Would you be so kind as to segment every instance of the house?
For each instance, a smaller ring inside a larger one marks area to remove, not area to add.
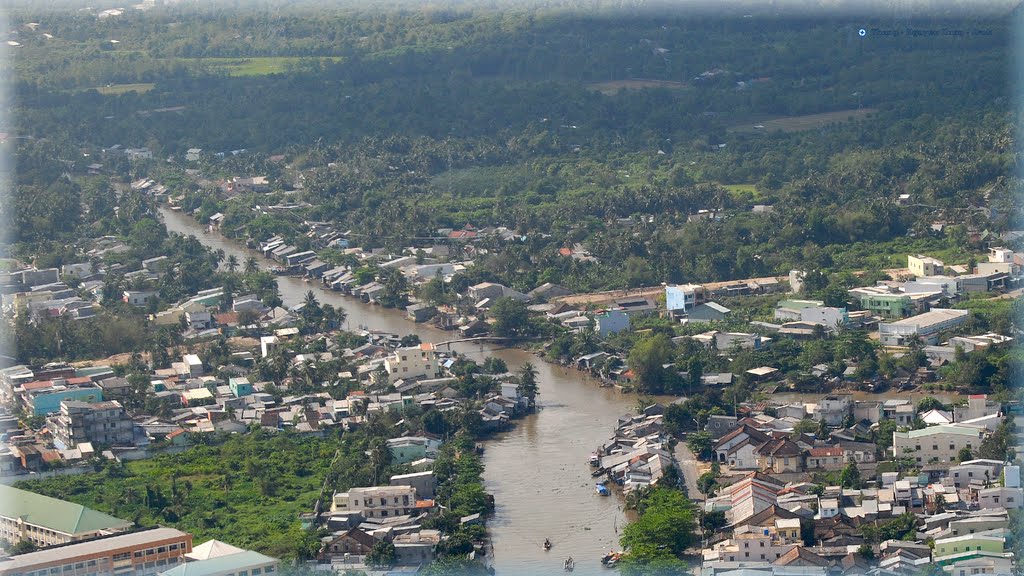
[[[434,499],[436,493],[437,481],[435,476],[432,471],[424,471],[407,474],[395,475],[391,476],[390,481],[390,486],[411,486],[416,489],[417,497],[423,499]]]
[[[926,313],[896,321],[879,324],[879,336],[882,344],[888,346],[904,346],[914,339],[919,339],[927,344],[933,345],[938,343],[939,335],[942,331],[948,330],[960,325],[967,321],[970,311],[964,310],[935,308]]]
[[[377,543],[377,539],[355,526],[347,530],[325,537],[321,541],[321,546],[318,556],[318,560],[323,561],[340,556],[364,556],[370,553]]]
[[[643,297],[631,297],[629,298],[620,298],[615,300],[615,308],[624,312],[631,318],[638,316],[647,316],[656,313],[658,309],[657,305],[653,300]]]
[[[133,527],[133,523],[69,502],[0,484],[0,538],[11,546],[25,540],[40,548],[65,544],[126,531]],[[0,570],[4,569],[0,561]]]
[[[384,365],[388,375],[389,382],[393,383],[399,379],[422,378],[438,378],[441,374],[438,355],[435,345],[430,343],[426,343],[416,346],[398,348],[392,355],[385,359]]]
[[[806,461],[806,468],[809,470],[822,470],[831,471],[843,469],[846,465],[843,449],[837,446],[827,446],[823,447],[814,447],[809,450]]]
[[[722,436],[713,447],[716,459],[721,463],[726,463],[739,469],[746,468],[752,469],[756,468],[756,462],[753,456],[753,450],[771,439],[768,435],[747,425],[741,426]],[[751,448],[745,453],[737,455],[736,451],[749,444]],[[737,461],[740,462],[737,468]]]
[[[986,394],[973,394],[968,396],[967,404],[954,407],[953,417],[955,422],[963,422],[969,420],[973,420],[987,416],[1001,414],[1001,404],[988,399]]]
[[[666,308],[670,314],[677,314],[682,315],[699,305],[704,303],[706,298],[704,287],[700,285],[689,284],[685,285],[671,286],[666,286],[665,290],[666,302]]]
[[[186,151],[185,160],[191,162],[197,161],[201,158],[202,149],[198,148],[191,148]]]
[[[618,309],[610,309],[602,312],[594,316],[594,324],[595,330],[601,338],[605,338],[619,332],[630,329],[630,316],[625,312]]]
[[[545,302],[555,298],[571,295],[572,291],[558,285],[550,283],[544,283],[527,293],[531,300]]]
[[[385,518],[408,515],[416,510],[417,497],[415,488],[408,486],[376,486],[353,488],[343,493],[333,493],[331,512],[358,512],[368,519]]]
[[[840,426],[852,412],[852,397],[848,395],[827,395],[820,400],[815,406],[813,413],[814,420],[822,421],[831,426]]]
[[[123,293],[123,301],[128,304],[139,307],[145,307],[149,305],[151,301],[157,298],[159,292],[150,290],[125,290]]]
[[[908,255],[908,268],[911,274],[917,277],[941,275],[944,270],[944,263],[937,259],[921,255]]]
[[[435,458],[441,445],[440,441],[425,437],[419,436],[413,437],[405,437],[393,438],[387,441],[386,444],[391,455],[392,463],[398,465],[415,461],[426,457]]]
[[[704,431],[708,432],[713,440],[718,440],[723,436],[736,429],[739,425],[736,416],[718,415],[710,415]]]
[[[696,306],[689,310],[686,316],[687,320],[691,322],[708,322],[725,320],[731,312],[731,310],[721,305],[714,302],[708,302]]]
[[[409,319],[418,323],[425,322],[437,314],[437,308],[431,305],[419,303],[421,304],[413,304],[406,307],[407,315]]]
[[[756,455],[758,466],[761,470],[776,473],[798,472],[803,471],[804,467],[801,448],[795,443],[788,439],[773,439],[768,441],[756,450]]]

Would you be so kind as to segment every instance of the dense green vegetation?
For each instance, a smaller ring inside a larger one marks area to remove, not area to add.
[[[621,562],[621,571],[628,576],[655,575],[679,575],[687,573],[687,564],[677,557],[698,541],[694,507],[681,490],[670,487],[657,487],[645,490],[636,500],[637,520],[628,524],[619,541],[628,552]]]
[[[191,533],[200,541],[215,538],[277,557],[309,557],[316,552],[319,542],[315,532],[303,532],[298,521],[298,514],[312,510],[337,449],[343,451],[335,467],[345,464],[361,469],[366,467],[366,457],[357,451],[364,444],[353,438],[339,444],[329,439],[302,438],[286,434],[268,434],[258,431],[248,435],[231,437],[191,447],[188,451],[124,464],[106,463],[96,472],[18,483],[21,488],[82,504],[146,526],[158,524],[174,526]],[[354,473],[346,472],[341,478],[350,479]],[[337,485],[344,490],[343,479]]]
[[[19,130],[89,147],[148,145],[161,157],[195,146],[211,151],[250,150],[232,163],[275,176],[282,171],[262,161],[266,154],[282,153],[307,180],[299,197],[315,205],[304,216],[341,222],[373,245],[401,246],[444,227],[506,225],[528,236],[479,258],[471,280],[496,279],[523,291],[547,280],[582,289],[762,276],[801,268],[883,270],[909,250],[966,259],[966,227],[998,229],[1013,222],[1012,127],[1005,76],[1007,29],[1001,20],[920,20],[919,25],[988,28],[993,34],[959,38],[859,39],[845,21],[687,16],[650,10],[624,18],[609,5],[583,16],[568,9],[526,7],[498,12],[479,7],[396,9],[369,12],[342,7],[267,16],[218,6],[185,15],[174,7],[98,20],[70,10],[47,14],[45,26],[25,37],[18,61]],[[293,219],[258,215],[249,209],[268,200],[252,194],[229,204],[199,190],[193,202],[226,213],[225,229],[259,238],[278,232],[297,235]],[[765,118],[869,108],[875,111],[863,118],[814,130],[781,133],[729,129]],[[221,59],[306,58],[284,73],[237,77],[216,71]],[[594,91],[589,84],[635,78],[681,82],[685,89],[660,87]],[[151,81],[152,90],[104,95],[67,89]],[[559,256],[556,249],[583,240],[598,264]],[[730,211],[723,221],[686,222],[698,208]],[[959,224],[934,237],[927,226],[936,218]],[[41,20],[27,7],[14,15],[14,23]],[[754,202],[776,206],[772,214],[749,214]],[[990,221],[971,208],[987,203],[994,210]],[[137,162],[136,170],[163,170],[157,162]],[[894,202],[900,192],[912,195],[909,206]],[[185,110],[138,114],[181,104]]]

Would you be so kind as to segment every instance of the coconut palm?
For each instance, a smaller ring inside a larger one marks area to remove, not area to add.
[[[245,274],[252,274],[256,273],[259,269],[257,261],[254,256],[248,256],[245,260],[243,270]]]
[[[233,273],[237,270],[239,266],[239,262],[237,257],[233,254],[227,256],[225,266],[229,272]]]

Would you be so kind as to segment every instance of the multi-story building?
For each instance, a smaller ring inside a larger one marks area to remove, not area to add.
[[[41,495],[0,484],[0,539],[12,545],[22,541],[27,541],[40,548],[69,543],[128,530],[133,526],[132,522],[119,519],[73,503]]]
[[[814,420],[823,421],[828,425],[835,426],[842,425],[852,412],[852,398],[848,395],[829,395],[824,397],[816,404],[813,413]]]
[[[52,419],[54,442],[58,447],[73,448],[81,442],[90,442],[101,445],[123,446],[133,444],[133,423],[120,403],[116,401],[109,401],[94,403],[75,401],[63,401],[61,405],[59,414]]]
[[[383,518],[407,515],[416,511],[417,494],[415,487],[402,485],[403,486],[383,486],[352,488],[347,492],[334,494],[333,499],[332,512],[357,512],[368,518]]]
[[[435,345],[431,343],[425,343],[417,346],[399,348],[392,355],[385,359],[385,366],[390,384],[400,379],[427,378],[438,378],[441,374]]]
[[[959,453],[964,447],[973,450],[980,446],[985,436],[986,430],[953,424],[933,426],[922,429],[903,432],[893,432],[893,451],[896,458],[907,456],[914,459],[917,463],[925,464],[933,462],[956,462]]]
[[[30,382],[23,385],[19,392],[26,411],[33,416],[44,416],[58,412],[63,401],[99,402],[103,400],[103,393],[102,389],[94,385],[86,378],[82,384],[73,379],[55,379],[51,381],[42,381]]]
[[[944,270],[944,263],[937,259],[931,257],[920,255],[908,255],[908,268],[911,274],[917,277],[941,275]]]
[[[666,302],[666,308],[670,314],[683,314],[706,301],[705,292],[703,286],[688,284],[687,285],[671,286],[666,286],[665,290]]]
[[[175,566],[182,561],[182,555],[191,551],[192,535],[175,529],[162,527],[153,529],[111,536],[23,554],[0,560],[0,576],[46,576],[58,574],[62,576],[154,576]]]

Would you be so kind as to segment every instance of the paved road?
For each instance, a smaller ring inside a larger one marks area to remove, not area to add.
[[[699,463],[684,441],[680,441],[676,443],[675,452],[675,457],[680,466],[681,472],[683,476],[689,498],[695,502],[703,500],[703,495],[699,490],[697,486],[697,480],[701,474],[699,466]]]

